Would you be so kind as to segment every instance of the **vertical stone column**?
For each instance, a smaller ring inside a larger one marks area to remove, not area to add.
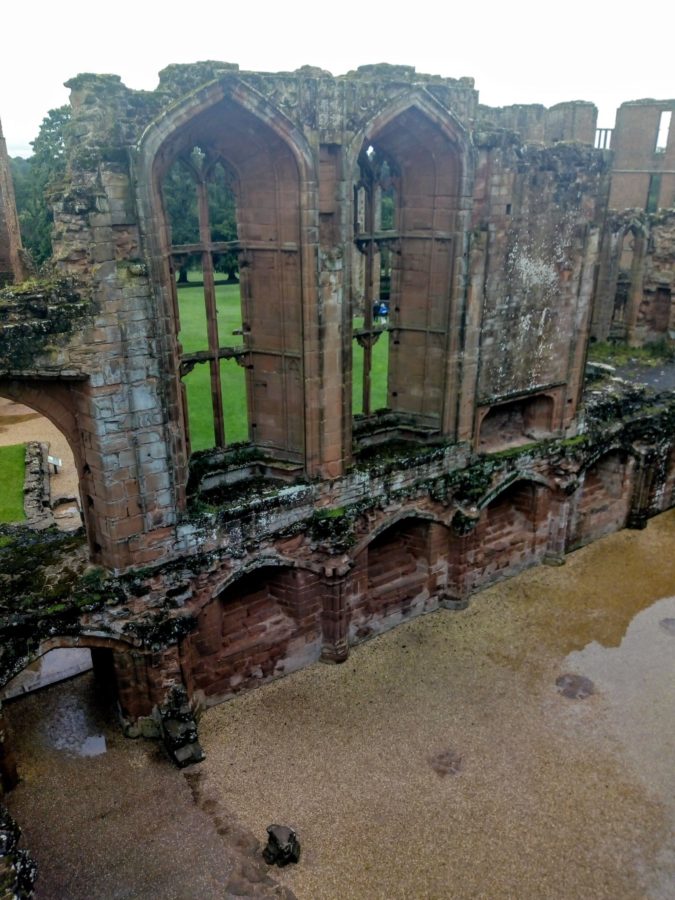
[[[585,470],[579,474],[573,493],[571,493],[567,501],[567,512],[564,533],[560,533],[564,548],[563,553],[567,552],[573,544],[573,540],[578,527],[579,509],[579,505],[583,495],[586,472]]]
[[[632,529],[644,529],[647,524],[653,493],[653,489],[656,472],[656,453],[654,448],[642,447],[636,447],[637,457],[634,470],[633,487],[628,514],[625,527]]]
[[[623,245],[624,234],[623,230],[612,231],[609,225],[606,225],[603,232],[599,262],[599,267],[592,312],[591,334],[597,341],[604,341],[608,339],[613,322],[614,314],[614,307],[619,270],[620,258]]]
[[[638,330],[638,316],[643,296],[643,285],[646,247],[646,240],[644,234],[636,232],[634,237],[633,258],[631,272],[630,290],[626,313],[626,337],[628,345],[632,347],[639,346],[641,342]]]
[[[450,532],[448,547],[448,573],[446,590],[439,600],[439,606],[448,609],[464,609],[468,607],[471,590],[471,563],[469,559],[469,554],[477,542],[475,527],[470,533],[462,535]]]
[[[600,232],[596,226],[590,226],[586,231],[576,293],[573,330],[571,335],[574,351],[570,354],[567,378],[566,401],[562,408],[560,426],[564,429],[574,426],[575,419],[583,392],[585,363],[591,323],[595,274],[599,256]],[[558,427],[557,421],[553,427]]]
[[[322,582],[323,596],[322,625],[322,643],[321,658],[322,662],[337,663],[345,662],[349,654],[349,617],[346,599],[348,574],[340,568],[334,573],[328,574]]]
[[[460,394],[457,429],[457,436],[459,441],[473,441],[474,415],[478,381],[480,336],[490,233],[486,230],[481,230],[472,235],[469,257],[469,270],[466,302],[465,341],[462,359],[462,380],[459,388]],[[446,433],[450,423],[446,421]]]
[[[320,144],[319,151],[318,216],[319,228],[318,267],[318,305],[319,315],[316,347],[316,384],[307,383],[306,415],[308,419],[308,428],[317,434],[319,439],[317,459],[307,459],[308,472],[331,478],[341,476],[344,465],[351,461],[351,396],[347,366],[351,329],[349,319],[349,304],[345,304],[345,283],[348,276],[349,263],[346,243],[347,189],[343,168],[345,164],[342,148],[339,144]],[[311,342],[305,337],[305,348],[311,350]]]
[[[567,534],[570,510],[570,499],[561,492],[551,495],[548,513],[549,517],[548,528],[548,543],[542,561],[544,565],[559,566],[565,564],[565,557]]]

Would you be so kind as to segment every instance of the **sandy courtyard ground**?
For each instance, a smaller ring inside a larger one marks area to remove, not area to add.
[[[199,725],[207,761],[181,774],[168,767],[153,745],[112,740],[108,755],[75,759],[59,740],[47,740],[50,713],[27,697],[11,707],[25,779],[8,799],[42,870],[38,898],[179,897],[279,896],[277,887],[220,887],[228,872],[214,868],[219,840],[226,870],[235,835],[249,835],[251,860],[268,824],[275,822],[295,826],[303,846],[299,865],[271,872],[299,900],[450,898],[590,900],[675,897],[675,510],[652,520],[645,531],[623,531],[570,555],[562,568],[536,568],[474,596],[469,610],[433,613],[357,647],[343,666],[315,665],[204,713]],[[178,868],[194,872],[194,883],[175,874]]]

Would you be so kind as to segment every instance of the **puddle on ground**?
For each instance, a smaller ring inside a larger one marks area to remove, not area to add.
[[[462,756],[453,749],[449,748],[431,757],[429,761],[431,766],[438,775],[442,777],[449,775],[457,775],[461,770],[463,761]]]
[[[46,746],[74,756],[96,756],[106,752],[106,740],[100,729],[90,706],[81,692],[61,691],[55,693],[52,706],[42,725],[41,734]]]
[[[584,699],[591,695],[596,691],[593,683],[589,678],[581,675],[567,673],[556,678],[556,686],[561,694],[569,699]]]
[[[648,608],[638,612],[628,626],[619,646],[603,646],[594,640],[581,650],[570,653],[563,663],[563,669],[581,673],[594,683],[596,692],[602,695],[604,708],[616,736],[632,757],[646,782],[663,796],[672,798],[671,803],[675,809],[675,773],[673,769],[673,753],[675,749],[675,718],[673,688],[675,681],[675,596],[658,601]]]
[[[46,759],[55,751],[70,757],[91,757],[101,755],[107,751],[106,722],[110,714],[97,691],[93,673],[89,671],[83,674],[7,701],[6,709],[15,728],[32,732],[30,755],[36,758]]]

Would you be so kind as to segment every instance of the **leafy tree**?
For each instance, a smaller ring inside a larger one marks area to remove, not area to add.
[[[221,165],[215,167],[214,176],[209,183],[209,212],[211,224],[212,237],[213,241],[237,241],[236,207],[235,196],[231,187],[231,178]],[[238,252],[233,249],[217,255],[214,265],[217,271],[226,273],[228,282],[236,282],[238,270]]]
[[[49,111],[43,120],[37,138],[31,142],[34,154],[26,160],[20,157],[11,160],[11,165],[23,245],[30,253],[35,263],[40,265],[50,258],[52,253],[51,240],[53,216],[49,199],[50,188],[65,174],[66,165],[65,146],[65,132],[70,119],[70,107],[66,105]]]
[[[199,226],[195,177],[189,166],[177,159],[168,172],[163,183],[164,204],[171,228],[173,245],[197,243],[199,239]],[[236,241],[237,237],[235,197],[229,183],[229,179],[222,166],[217,165],[208,181],[209,214],[212,241]],[[214,261],[215,270],[228,273],[228,281],[235,282],[238,269],[238,255],[235,249],[217,255]],[[179,262],[179,274],[178,283],[188,283],[188,269],[201,263],[197,254],[187,254]],[[191,154],[191,163],[198,171],[205,155],[196,147]]]
[[[171,242],[173,245],[195,243],[199,241],[199,228],[196,189],[194,179],[188,168],[182,161],[178,160],[172,165],[163,181],[163,196],[166,213],[171,229]],[[178,284],[188,283],[188,269],[198,264],[198,257],[194,255],[187,255],[178,261],[179,275]]]

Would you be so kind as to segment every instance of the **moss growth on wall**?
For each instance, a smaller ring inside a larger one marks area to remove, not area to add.
[[[55,277],[44,281],[30,281],[0,291],[0,372],[36,367],[37,358],[56,343],[62,343],[76,327],[80,327],[92,311],[92,305],[72,279]]]

